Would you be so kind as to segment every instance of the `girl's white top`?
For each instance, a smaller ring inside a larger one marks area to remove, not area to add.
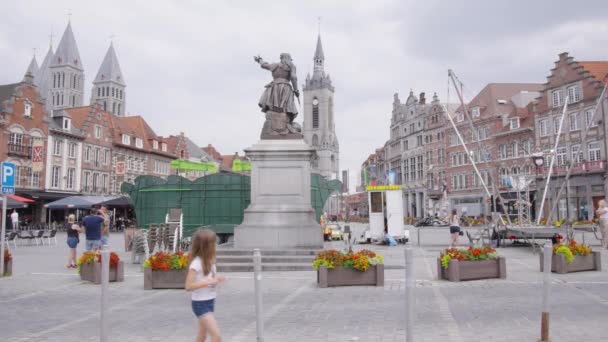
[[[211,270],[207,275],[203,275],[203,268],[202,261],[200,257],[195,257],[190,264],[190,268],[196,272],[195,282],[199,283],[202,281],[208,281],[215,277],[216,273],[216,266],[217,265],[213,264]],[[216,297],[216,285],[211,285],[192,291],[191,298],[194,301],[203,301],[217,298]]]
[[[458,216],[459,215],[453,215],[451,220],[452,222],[450,223],[452,227],[453,226],[457,226],[459,227],[460,220]]]
[[[599,209],[601,209],[605,211],[603,212],[605,213],[601,214],[600,219],[608,219],[608,207],[603,207]]]

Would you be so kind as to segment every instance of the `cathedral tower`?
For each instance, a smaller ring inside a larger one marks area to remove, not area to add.
[[[324,55],[320,36],[319,34],[313,60],[314,64],[312,77],[308,74],[303,88],[304,112],[303,132],[305,141],[313,147],[317,153],[317,158],[312,165],[312,172],[317,173],[329,179],[337,179],[339,174],[339,146],[337,137],[335,133],[334,110],[334,89],[329,75],[324,72]]]
[[[69,22],[49,66],[47,105],[52,110],[82,106],[83,102],[84,80],[84,71],[75,39]]]
[[[125,110],[125,88],[126,86],[114,48],[112,43],[110,45],[93,83],[91,100],[91,104],[100,103],[104,110],[112,113],[117,116],[124,116]]]

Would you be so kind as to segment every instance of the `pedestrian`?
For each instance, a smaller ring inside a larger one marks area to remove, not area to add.
[[[101,248],[101,235],[102,225],[104,221],[104,218],[98,214],[98,209],[92,209],[89,216],[88,214],[84,219],[83,217],[83,225],[85,229],[86,241],[86,245],[85,247],[87,251],[95,250]]]
[[[109,215],[107,209],[107,207],[103,206],[102,205],[99,211],[99,215],[104,219],[102,227],[101,236],[101,241],[102,245],[107,245],[109,241],[109,230],[110,220]]]
[[[603,199],[598,202],[599,207],[596,212],[600,219],[600,227],[602,239],[602,248],[608,248],[608,209],[607,202]]]
[[[79,242],[79,235],[82,231],[82,228],[76,223],[75,214],[70,214],[66,225],[67,237],[67,244],[69,248],[68,263],[67,268],[77,268],[76,258],[77,254],[77,246]]]
[[[16,210],[17,209],[13,209],[13,211],[10,216],[11,217],[12,229],[14,231],[18,230],[19,224],[19,215]]]
[[[457,214],[457,210],[456,209],[452,209],[451,214],[446,218],[450,226],[450,231],[451,237],[450,241],[449,248],[451,248],[457,245],[458,239],[460,235],[461,228],[460,227],[460,218]]]
[[[221,341],[221,333],[217,322],[213,314],[216,295],[216,285],[225,281],[225,277],[217,274],[215,262],[216,255],[216,234],[212,231],[208,229],[204,229],[194,234],[192,241],[191,256],[192,260],[190,266],[187,276],[185,286],[186,290],[191,292],[191,303],[193,311],[198,320],[198,332],[196,342],[204,342],[209,334],[212,342],[217,342]]]

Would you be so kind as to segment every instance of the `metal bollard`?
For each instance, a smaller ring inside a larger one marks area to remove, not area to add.
[[[108,294],[109,276],[110,252],[105,244],[101,250],[101,302],[100,309],[101,307],[100,320],[100,342],[108,342],[108,327],[107,316],[106,312],[108,307]]]
[[[413,251],[410,245],[405,245],[405,289],[406,311],[406,342],[413,342],[413,330],[414,308],[414,292],[415,288],[414,269]]]
[[[540,341],[543,342],[549,341],[549,305],[551,285],[552,252],[553,247],[551,241],[547,241],[544,246],[543,265],[543,290],[542,303],[541,326],[541,337]]]
[[[264,338],[263,337],[264,327],[263,316],[262,283],[261,285],[262,277],[262,266],[261,255],[260,250],[256,248],[253,253],[254,275],[255,300],[256,316],[256,320],[257,342],[263,342]]]

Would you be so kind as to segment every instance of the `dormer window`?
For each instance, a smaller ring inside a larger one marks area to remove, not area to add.
[[[63,121],[63,129],[66,130],[70,130],[71,124],[71,120],[69,118],[65,118],[64,116]]]
[[[125,134],[123,134],[122,137],[122,144],[126,145],[130,145],[130,136]]]
[[[474,118],[476,118],[480,116],[480,108],[478,107],[474,107],[476,108],[472,108],[471,112],[471,116]]]
[[[456,113],[456,120],[457,122],[461,122],[464,121],[464,114],[462,113]]]
[[[511,119],[510,120],[510,129],[513,130],[518,129],[520,126],[519,118],[513,118]]]
[[[567,88],[568,96],[568,103],[575,103],[580,101],[581,99],[581,90],[579,86],[578,85],[574,85]]]
[[[139,138],[136,138],[135,141],[135,146],[138,148],[143,148],[143,140]]]
[[[503,104],[503,105],[507,104],[507,100],[501,99],[497,99],[497,103],[499,104]]]
[[[159,146],[159,145],[158,141],[154,140],[153,141],[153,149],[154,149],[158,150]]]
[[[31,117],[32,106],[31,103],[30,103],[26,101],[24,105],[24,116],[27,117]]]
[[[162,151],[165,152],[167,152],[167,145],[166,143],[162,143],[161,148],[162,146]]]
[[[95,125],[95,137],[97,138],[101,138],[102,134],[102,127],[98,125]]]

